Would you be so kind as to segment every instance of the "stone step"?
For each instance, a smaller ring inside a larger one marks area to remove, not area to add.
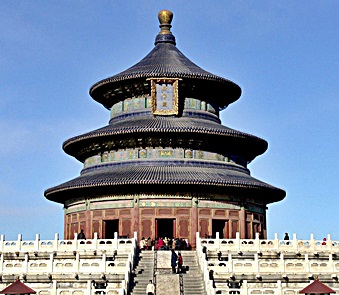
[[[186,281],[184,280],[183,284],[185,285],[183,286],[188,286],[193,287],[197,286],[198,287],[203,286],[202,282],[197,280],[195,281]]]
[[[137,266],[135,268],[134,272],[135,274],[131,284],[133,286],[131,292],[127,294],[136,295],[145,295],[146,293],[146,288],[149,281],[149,280],[153,280],[154,272],[154,252],[152,251],[148,251],[146,252],[144,251],[139,254]]]

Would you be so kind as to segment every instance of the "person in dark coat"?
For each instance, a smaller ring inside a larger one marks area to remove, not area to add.
[[[173,248],[171,251],[171,261],[172,273],[175,273],[176,272],[176,268],[177,258],[178,257]]]
[[[78,240],[82,239],[86,239],[84,232],[84,231],[82,228],[80,232],[78,235]]]

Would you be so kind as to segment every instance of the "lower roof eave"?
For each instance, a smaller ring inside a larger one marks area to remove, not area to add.
[[[59,186],[45,190],[45,196],[48,200],[63,204],[68,200],[86,198],[96,198],[100,196],[112,196],[122,194],[143,194],[147,193],[162,194],[168,194],[182,192],[182,193],[203,194],[209,194],[213,193],[238,196],[242,198],[258,199],[258,201],[266,205],[272,203],[280,201],[284,199],[286,195],[285,191],[281,189],[273,187],[258,187],[249,185],[233,184],[234,185],[226,184],[182,184],[177,183],[163,184],[158,183],[146,184],[136,184],[131,183],[128,185],[125,184],[115,185],[110,184],[74,186]],[[134,190],[130,190],[132,186]]]

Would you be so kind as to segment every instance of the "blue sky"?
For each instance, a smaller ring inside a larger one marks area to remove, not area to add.
[[[338,171],[339,119],[339,1],[240,1],[83,1],[5,0],[0,2],[0,231],[8,240],[15,239],[20,232],[24,239],[34,239],[37,232],[43,239],[53,238],[55,232],[63,236],[63,210],[61,205],[45,200],[43,190],[78,176],[82,165],[62,151],[62,143],[69,138],[106,125],[109,119],[109,112],[89,97],[88,90],[94,83],[128,68],[143,58],[153,47],[154,39],[159,30],[157,16],[160,9],[170,9],[174,14],[172,31],[176,38],[178,48],[189,58],[204,69],[233,81],[242,88],[243,93],[240,99],[220,114],[224,125],[265,138],[269,143],[268,151],[254,160],[249,167],[254,177],[286,190],[287,196],[284,201],[268,206],[268,235],[271,239],[277,232],[281,238],[284,232],[296,233],[299,238],[308,239],[312,232],[317,240],[331,234],[333,239],[339,240],[339,175]]]

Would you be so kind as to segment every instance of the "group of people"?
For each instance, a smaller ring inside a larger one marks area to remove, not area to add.
[[[154,250],[187,250],[191,249],[191,247],[187,239],[179,238],[170,238],[164,237],[166,238],[159,237],[155,239],[148,238],[142,237],[142,238],[139,243],[140,250],[152,250],[154,246]]]

